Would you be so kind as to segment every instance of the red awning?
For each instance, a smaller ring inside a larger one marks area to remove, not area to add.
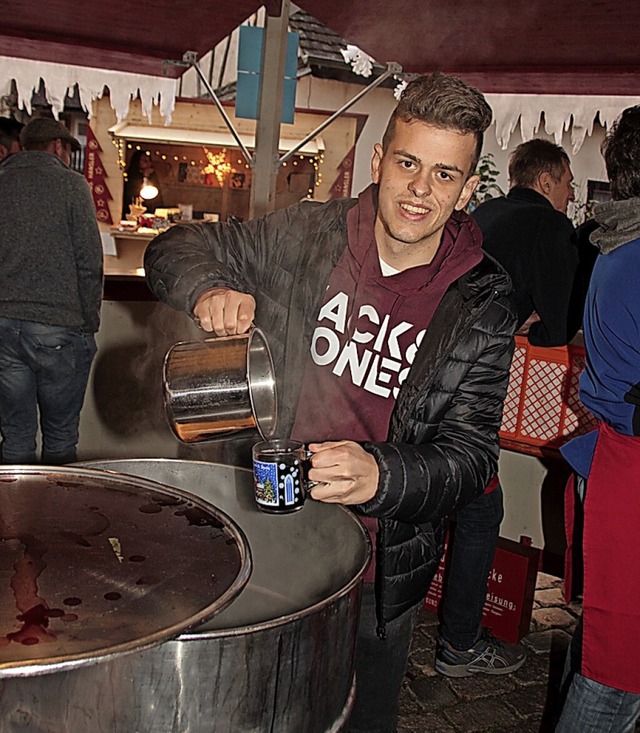
[[[234,0],[230,2],[196,2],[190,0],[104,0],[21,0],[5,10],[0,28],[0,55],[161,76],[165,59],[180,60],[186,51],[196,51],[201,57],[264,4],[279,7],[279,2],[263,3],[258,0]],[[184,69],[174,67],[166,70],[170,76],[178,76]]]
[[[637,29],[640,25],[640,4],[637,0],[595,1],[575,0],[529,0],[520,3],[513,0],[459,0],[455,4],[434,0],[297,0],[298,5],[383,64],[395,60],[407,71],[422,73],[437,69],[458,74],[488,92],[599,94],[637,94],[640,87],[640,62],[637,49]],[[186,50],[203,55],[264,4],[272,14],[279,12],[280,0],[240,0],[198,3],[191,0],[66,0],[20,0],[4,13],[0,31],[0,55],[21,57],[156,75],[163,74],[163,59],[180,60]],[[173,67],[168,73],[175,76],[182,71]]]
[[[574,0],[483,0],[458,0],[454,3],[433,0],[298,0],[298,5],[380,62],[395,61],[402,65],[405,71],[422,73],[439,70],[459,75],[486,92],[580,94],[638,94],[640,90],[640,58],[637,41],[637,30],[640,25],[640,2],[636,0],[617,0],[613,2]]]

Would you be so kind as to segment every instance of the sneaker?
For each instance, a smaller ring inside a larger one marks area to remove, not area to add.
[[[452,677],[466,677],[475,674],[501,675],[512,673],[522,666],[526,658],[525,649],[519,644],[508,644],[495,638],[488,629],[483,629],[481,636],[471,648],[465,651],[456,650],[451,644],[441,637],[437,639],[435,669],[438,673]]]

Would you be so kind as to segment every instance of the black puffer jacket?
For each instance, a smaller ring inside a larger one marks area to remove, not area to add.
[[[443,551],[443,518],[480,494],[497,469],[498,434],[512,353],[515,316],[506,296],[510,288],[508,278],[495,262],[487,257],[447,291],[422,342],[406,381],[399,392],[386,443],[368,443],[364,446],[378,461],[380,478],[376,497],[356,510],[380,519],[377,554],[377,580],[378,618],[383,625],[424,598]],[[357,200],[341,200],[324,204],[302,203],[246,223],[176,226],[155,238],[146,250],[145,261],[148,285],[159,298],[174,307],[189,313],[202,290],[222,285],[253,294],[257,301],[256,324],[266,333],[274,359],[280,399],[279,432],[284,435],[291,431],[302,386],[303,368],[328,278],[347,244],[346,214]]]

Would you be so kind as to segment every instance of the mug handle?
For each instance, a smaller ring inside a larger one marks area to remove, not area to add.
[[[307,491],[317,486],[322,485],[326,485],[326,482],[311,481],[306,479],[305,483],[305,487]],[[304,460],[308,462],[314,454],[305,447],[304,448]]]

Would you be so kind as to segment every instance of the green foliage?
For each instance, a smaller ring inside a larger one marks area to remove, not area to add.
[[[478,206],[485,201],[492,198],[505,195],[505,193],[497,183],[497,179],[500,173],[495,163],[494,158],[492,153],[485,153],[479,160],[476,172],[480,177],[479,183],[469,204],[469,208],[472,212]]]

